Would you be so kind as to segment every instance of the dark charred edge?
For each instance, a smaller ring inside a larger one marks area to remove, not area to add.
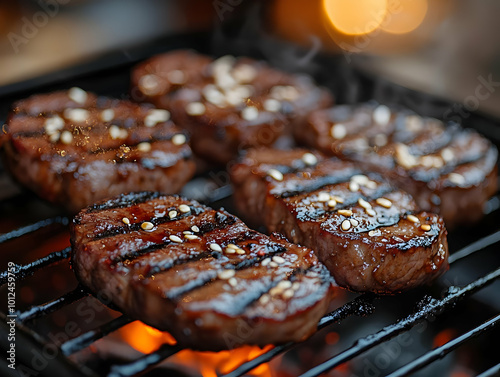
[[[297,196],[301,194],[307,193],[318,190],[325,186],[344,183],[349,181],[352,176],[364,173],[360,170],[355,168],[347,168],[346,171],[332,175],[324,176],[316,178],[312,180],[301,182],[301,184],[297,185],[295,189],[274,194],[272,189],[271,194],[278,198],[289,198]]]
[[[236,217],[230,214],[218,211],[214,211],[214,222],[207,222],[201,225],[197,225],[200,230],[196,235],[200,236],[213,231],[214,230],[227,228],[227,227],[236,223],[237,221]]]
[[[427,248],[432,247],[436,240],[438,240],[442,229],[439,225],[435,224],[431,224],[431,230],[427,232],[427,236],[423,236],[413,237],[406,242],[402,242],[397,244],[397,248],[401,251],[407,251],[411,249],[420,247]]]
[[[151,200],[157,199],[164,195],[158,192],[141,192],[137,193],[120,194],[117,198],[109,200],[103,203],[95,204],[87,208],[86,212],[90,213],[113,209],[129,207],[144,203]]]
[[[262,256],[254,257],[250,259],[239,262],[233,263],[228,263],[222,267],[221,265],[221,270],[228,269],[240,270],[244,270],[249,268],[254,267],[260,262],[265,259],[273,256],[282,254],[288,250],[284,246],[277,244],[273,245],[264,245],[270,252]],[[217,280],[219,278],[215,277],[203,280],[196,284],[186,285],[177,290],[177,292],[167,297],[173,301],[177,301],[181,300],[183,296]],[[157,273],[162,273],[168,271],[168,270],[162,270]]]
[[[168,271],[173,268],[176,267],[194,262],[207,258],[219,259],[223,256],[221,253],[213,251],[203,251],[203,252],[183,258],[178,258],[173,260],[166,264],[159,266],[155,266],[150,269],[144,276],[146,278],[150,278],[154,275]]]
[[[326,210],[322,209],[318,209],[314,211],[308,211],[302,214],[297,214],[296,217],[298,221],[316,220],[342,209],[346,208],[351,207],[357,203],[359,199],[363,199],[369,202],[374,200],[380,197],[399,190],[395,186],[384,184],[378,187],[372,194],[368,196],[362,195],[358,192],[353,193],[344,199],[344,203],[338,205],[334,208]],[[399,220],[399,214],[398,217]]]
[[[95,234],[92,240],[94,241],[112,237],[117,235],[130,233],[134,231],[141,231],[141,223],[135,223],[135,224],[116,227],[107,230],[101,233]],[[190,206],[191,210],[190,212],[178,215],[176,218],[171,219],[167,216],[145,220],[146,221],[151,222],[155,226],[168,222],[172,222],[176,221],[192,216],[196,216],[203,212],[203,209],[198,207]],[[169,208],[170,211],[175,208]]]
[[[491,144],[486,151],[470,157],[467,159],[463,159],[453,164],[448,164],[440,169],[433,169],[429,171],[421,171],[409,170],[409,176],[414,180],[427,183],[440,178],[454,171],[459,167],[467,164],[476,163],[482,160],[486,160],[486,164],[490,168],[482,174],[483,178],[489,174],[493,169],[495,167],[498,155],[498,150]],[[467,181],[468,186],[481,183],[482,181],[468,183]]]

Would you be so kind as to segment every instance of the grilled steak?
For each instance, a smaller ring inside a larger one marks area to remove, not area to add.
[[[397,186],[413,195],[418,204],[422,209],[439,213],[449,228],[458,224],[471,223],[483,217],[484,203],[497,191],[497,149],[487,140],[474,131],[462,129],[456,124],[446,124],[433,118],[420,117],[409,111],[392,111],[386,106],[369,103],[355,106],[338,106],[327,110],[317,111],[311,114],[307,126],[297,130],[297,140],[310,146],[317,148],[325,153],[358,162],[367,170],[380,172]]]
[[[249,216],[250,220],[266,225],[269,230],[283,233],[290,241],[310,247],[316,252],[319,258],[328,268],[338,284],[356,291],[372,291],[380,293],[390,293],[409,289],[432,280],[447,270],[448,247],[443,220],[435,214],[419,211],[416,204],[410,195],[387,184],[376,174],[365,174],[352,163],[325,157],[321,154],[300,149],[281,151],[269,149],[256,149],[248,152],[244,159],[233,167],[231,175],[235,190],[234,197],[241,213]]]
[[[302,124],[313,109],[323,108],[332,104],[331,95],[325,90],[315,86],[309,77],[286,74],[270,67],[265,63],[246,58],[235,58],[231,56],[225,56],[209,63],[207,57],[190,52],[179,51],[155,57],[139,66],[133,73],[133,82],[141,93],[144,100],[171,111],[175,122],[184,126],[192,135],[192,146],[195,153],[204,159],[219,164],[225,164],[236,156],[239,149],[255,146],[264,146],[273,144],[280,136],[289,131],[287,125],[295,125]],[[166,76],[183,77],[182,84],[173,85]],[[141,87],[142,82],[149,83],[147,88]]]
[[[178,192],[194,173],[194,164],[192,160],[190,147],[186,144],[187,136],[169,120],[169,112],[155,109],[150,105],[138,105],[131,102],[100,97],[77,88],[66,91],[33,96],[15,104],[2,137],[3,153],[5,164],[16,179],[46,200],[63,206],[73,213],[98,200],[124,192],[144,189],[155,190],[160,189],[169,193]]]
[[[124,195],[89,207],[76,216],[71,228],[72,264],[79,280],[92,291],[102,297],[109,297],[112,303],[131,316],[159,329],[169,331],[183,346],[203,350],[215,350],[228,349],[245,344],[261,345],[303,340],[315,331],[318,321],[327,309],[333,288],[331,276],[310,249],[291,244],[278,236],[269,237],[249,229],[241,220],[223,210],[215,210],[177,196],[165,196],[151,191]]]

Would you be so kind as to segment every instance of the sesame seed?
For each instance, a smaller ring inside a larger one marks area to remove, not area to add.
[[[168,215],[170,219],[171,219],[175,218],[178,214],[178,212],[174,210],[172,210],[168,212]]]
[[[349,184],[349,190],[352,192],[356,192],[358,191],[360,187],[358,183],[353,181],[352,180]]]
[[[370,189],[376,189],[377,187],[377,183],[374,181],[370,180],[365,183],[365,187],[366,187]]]
[[[55,132],[55,133],[50,134],[49,139],[52,143],[54,143],[58,141],[60,137],[60,133],[59,132]]]
[[[234,288],[237,284],[237,279],[233,277],[231,277],[228,281],[229,285],[233,286]]]
[[[396,145],[395,155],[396,161],[399,165],[407,169],[408,169],[416,165],[417,165],[417,161],[416,157],[412,155],[409,151],[409,147],[405,145],[400,143]]]
[[[143,76],[139,79],[138,85],[140,90],[144,93],[148,95],[151,95],[158,94],[160,88],[157,77],[152,74],[148,74]]]
[[[106,109],[102,111],[100,115],[102,121],[106,122],[110,122],[111,121],[114,119],[115,113],[113,109]]]
[[[410,131],[413,132],[417,132],[421,130],[423,125],[423,122],[421,117],[417,115],[407,115],[405,119],[405,128]]]
[[[348,217],[352,216],[353,212],[351,210],[341,209],[342,210],[338,210],[337,213],[344,216]]]
[[[147,127],[153,127],[158,123],[165,122],[169,120],[170,118],[170,112],[166,110],[162,109],[150,109],[144,119],[144,125]]]
[[[173,84],[175,84],[179,85],[185,83],[186,79],[185,75],[186,76],[184,72],[180,70],[173,70],[169,72],[168,72],[166,76],[167,80]]]
[[[369,208],[365,210],[368,215],[373,217],[374,215],[375,217],[376,213],[372,208]]]
[[[195,225],[194,224],[191,228],[192,231],[194,232],[198,232],[200,231],[198,227]]]
[[[341,228],[345,231],[349,230],[351,228],[351,224],[349,220],[348,221],[347,219],[343,221],[341,225]]]
[[[109,129],[109,134],[112,139],[123,139],[127,137],[128,135],[128,131],[125,129],[123,129],[115,125],[111,125]]]
[[[141,151],[142,152],[147,152],[151,151],[152,148],[150,143],[148,142],[142,142],[137,145],[137,150]]]
[[[328,206],[333,208],[334,207],[337,205],[337,201],[333,199],[332,199],[330,200],[329,200],[327,204]]]
[[[268,303],[270,299],[269,295],[265,294],[263,295],[259,298],[259,300],[260,304],[264,305]]]
[[[279,282],[276,287],[283,289],[287,289],[292,287],[292,282],[288,280],[283,280]]]
[[[346,127],[342,124],[336,124],[332,126],[330,132],[331,136],[336,139],[342,139],[347,135],[347,131]]]
[[[245,254],[245,250],[244,250],[240,248],[239,248],[235,250],[237,254],[241,255]]]
[[[172,143],[175,145],[182,145],[186,143],[186,136],[183,134],[177,134],[172,137]]]
[[[355,227],[359,225],[359,221],[355,219],[349,219],[350,222],[353,227]]]
[[[266,259],[262,260],[261,265],[263,266],[267,266],[271,261],[271,259],[269,258],[264,258]]]
[[[131,224],[130,223],[130,220],[128,218],[124,217],[123,219],[122,217],[122,222],[127,225]]]
[[[279,256],[274,256],[273,255],[272,260],[275,262],[279,264],[281,264],[285,263],[285,259]]]
[[[182,243],[182,239],[179,237],[175,235],[170,235],[169,238],[172,241],[178,243]]]
[[[238,247],[237,245],[230,243],[232,244],[228,244],[227,247],[235,250],[239,248]]]
[[[449,162],[451,162],[454,158],[455,156],[453,150],[450,148],[444,148],[441,152],[441,156],[444,161],[448,163]]]
[[[84,109],[76,108],[73,108],[69,109],[65,109],[63,114],[65,118],[66,118],[74,122],[83,122],[87,120],[90,114],[88,110]]]
[[[241,111],[241,117],[246,120],[249,121],[251,121],[257,119],[259,115],[259,112],[257,108],[253,106],[248,106]]]
[[[456,173],[449,173],[448,178],[449,181],[459,186],[463,185],[466,181],[463,175]]]
[[[189,234],[189,235],[193,233],[190,231],[183,231],[183,234]]]
[[[190,207],[189,206],[185,204],[181,204],[179,207],[180,212],[185,213],[187,213],[191,211]]]
[[[316,199],[320,202],[326,202],[330,200],[330,196],[329,194],[325,192],[322,192],[318,194],[318,199]]]
[[[296,291],[300,288],[300,282],[297,281],[292,284],[292,288],[295,292]]]
[[[422,230],[427,231],[431,230],[431,226],[428,224],[422,224],[421,227]]]
[[[62,129],[63,128],[65,123],[63,119],[56,115],[46,119],[44,125],[46,133],[50,134],[58,131]]]
[[[74,87],[69,90],[68,95],[71,100],[80,104],[84,104],[86,101],[88,96],[87,92],[78,87]]]
[[[310,153],[306,153],[302,156],[302,160],[306,165],[313,166],[311,165],[316,165],[318,161],[316,156],[314,154]]]
[[[185,238],[189,240],[192,240],[199,239],[199,237],[195,235],[189,234],[187,234],[183,236],[185,237]]]
[[[278,264],[276,262],[272,261],[269,263],[270,268],[271,267],[274,268],[278,267]]]
[[[418,223],[419,221],[419,220],[416,216],[409,214],[411,215],[407,215],[407,219],[410,221],[414,223]]]
[[[275,169],[271,169],[267,172],[267,176],[268,175],[278,181],[282,181],[284,177],[283,178],[283,174],[279,171]]]
[[[199,116],[205,113],[206,109],[204,104],[200,102],[193,102],[187,104],[186,109],[187,114],[193,116]]]
[[[358,200],[358,204],[365,209],[370,209],[372,208],[371,204],[362,198],[359,198]]]
[[[66,144],[70,144],[73,140],[73,136],[71,132],[69,131],[63,131],[61,134],[60,139],[62,143]]]
[[[376,201],[376,203],[383,207],[388,208],[390,208],[392,206],[392,202],[389,200],[385,198],[377,198]]]
[[[154,228],[154,224],[150,222],[144,222],[141,224],[141,228],[144,230],[150,230]]]
[[[228,254],[234,254],[236,253],[236,249],[231,248],[228,246],[227,248],[226,246],[225,253]]]
[[[376,230],[372,230],[368,232],[368,235],[372,237],[375,236],[379,235],[380,231]]]
[[[257,75],[257,70],[252,66],[248,64],[238,64],[233,70],[233,77],[239,82],[251,82]]]
[[[353,182],[357,183],[360,185],[365,185],[369,180],[367,176],[359,174],[357,175],[352,176],[350,180]]]
[[[209,245],[210,249],[217,252],[222,252],[222,248],[220,247],[221,246],[215,243],[213,243]]]
[[[372,116],[373,120],[377,123],[381,125],[386,125],[389,123],[391,115],[391,111],[390,110],[387,106],[383,105],[378,105],[374,110]]]
[[[332,199],[339,203],[342,203],[340,204],[344,203],[344,199],[338,196],[332,196]]]
[[[275,296],[279,295],[283,293],[283,289],[282,289],[278,287],[274,287],[270,289],[269,293],[271,296]]]
[[[295,293],[293,289],[288,289],[284,291],[282,295],[284,299],[288,299],[293,297]]]
[[[235,276],[235,270],[233,269],[223,269],[225,270],[218,271],[218,278],[222,280],[227,280]]]
[[[266,99],[263,104],[263,108],[267,111],[272,112],[277,112],[281,110],[281,102],[275,99],[271,99],[273,98],[269,99]]]

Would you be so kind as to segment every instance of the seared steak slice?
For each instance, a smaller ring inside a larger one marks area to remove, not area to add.
[[[409,289],[432,280],[447,270],[448,247],[443,220],[435,214],[420,211],[410,195],[393,187],[385,182],[376,174],[364,174],[354,164],[333,158],[326,159],[322,154],[301,149],[282,151],[267,149],[256,149],[248,152],[244,159],[233,167],[231,174],[235,190],[234,197],[239,210],[253,221],[266,225],[269,230],[283,233],[290,241],[310,247],[316,252],[319,258],[328,268],[338,284],[356,291],[372,291],[380,293],[390,293]]]
[[[209,63],[206,57],[192,52],[178,51],[155,57],[137,67],[133,74],[133,83],[140,88],[140,82],[148,82],[155,92],[151,94],[149,88],[142,88],[143,100],[172,111],[173,121],[186,127],[192,135],[192,146],[195,153],[204,159],[219,164],[227,163],[237,155],[239,149],[255,146],[270,145],[287,131],[286,126],[302,124],[313,109],[323,108],[332,104],[332,97],[327,91],[316,86],[308,76],[291,75],[269,67],[266,63],[247,58],[235,58],[231,56],[225,56]],[[186,78],[181,85],[171,85],[166,77],[170,75]]]
[[[177,196],[165,196],[151,191],[124,195],[84,209],[75,218],[71,228],[72,264],[79,280],[93,292],[109,298],[119,308],[131,316],[159,329],[169,331],[183,346],[203,350],[216,350],[229,349],[244,344],[261,345],[303,340],[315,331],[318,321],[327,309],[333,287],[331,277],[310,249],[291,244],[278,236],[269,237],[249,229],[241,220],[223,210],[215,210]]]
[[[372,103],[352,106],[340,106],[312,113],[306,126],[297,130],[297,140],[310,146],[317,148],[325,153],[358,162],[367,170],[380,172],[396,185],[411,194],[422,209],[439,213],[449,228],[459,224],[471,223],[483,217],[484,204],[497,191],[497,161],[498,151],[491,143],[473,130],[463,129],[454,123],[446,125],[436,119],[417,116],[409,111],[394,111],[385,106]]]
[[[167,111],[155,109],[150,105],[138,105],[131,102],[100,97],[77,88],[66,91],[33,96],[16,103],[9,117],[2,139],[5,164],[16,179],[48,201],[64,206],[68,211],[75,212],[98,200],[133,190],[162,190],[168,193],[178,192],[194,173],[190,147],[186,144],[188,136],[169,120],[170,115]]]

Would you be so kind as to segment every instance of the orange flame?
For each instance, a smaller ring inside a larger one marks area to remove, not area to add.
[[[263,348],[252,346],[244,346],[230,351],[210,352],[199,352],[187,350],[181,351],[168,359],[169,363],[185,366],[198,371],[204,377],[217,377],[218,374],[225,374],[230,372],[245,362],[253,359],[266,352],[272,348],[272,346],[267,346]],[[120,334],[124,340],[132,347],[138,351],[144,353],[149,353],[154,351],[163,344],[176,344],[176,340],[168,332],[163,332],[144,324],[139,321],[135,321],[120,329]],[[262,377],[273,377],[275,375],[267,363],[261,365],[247,374],[251,376]]]

